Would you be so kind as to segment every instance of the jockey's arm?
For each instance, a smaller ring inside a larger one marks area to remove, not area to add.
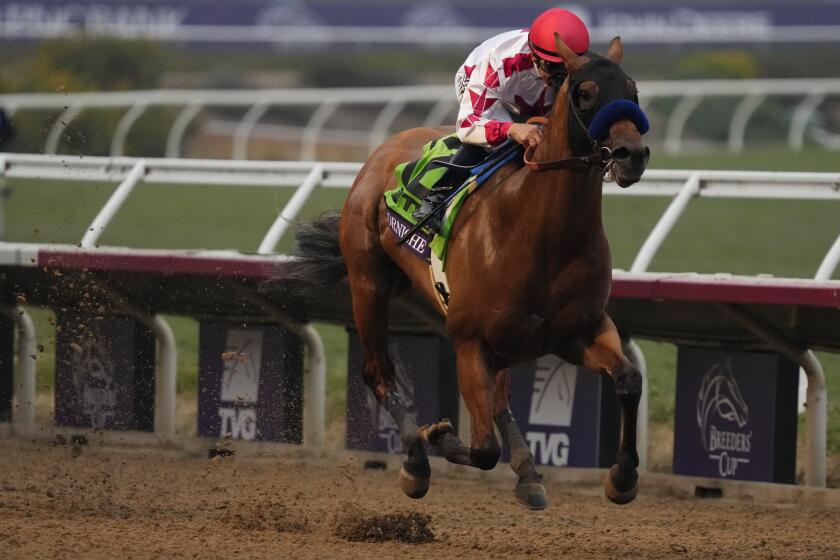
[[[523,145],[536,147],[542,137],[542,127],[536,125],[513,122],[513,118],[501,101],[506,83],[504,79],[494,67],[491,60],[486,59],[473,68],[460,99],[459,110],[456,126],[459,139],[466,144],[473,144],[492,149],[510,138]],[[463,80],[466,76],[459,76]]]
[[[474,144],[490,149],[497,147],[508,139],[508,131],[513,125],[513,118],[501,102],[504,83],[499,82],[505,78],[499,76],[490,59],[485,59],[473,67],[468,79],[464,75],[462,69],[455,81],[465,89],[459,92],[459,110],[456,122],[456,128],[459,139],[465,144]]]

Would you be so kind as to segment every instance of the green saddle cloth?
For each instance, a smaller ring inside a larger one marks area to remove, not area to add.
[[[418,221],[413,218],[413,214],[427,193],[433,189],[446,171],[446,166],[432,164],[447,161],[462,146],[455,133],[432,141],[423,146],[422,155],[418,160],[402,163],[395,168],[396,188],[385,192],[385,199],[388,210],[396,214],[411,225],[415,225]],[[457,197],[451,202],[442,219],[441,230],[429,243],[429,247],[445,265],[446,249],[450,233],[458,212],[465,198],[474,189],[468,188],[461,191]],[[427,239],[432,233],[428,228],[423,228],[422,232]]]

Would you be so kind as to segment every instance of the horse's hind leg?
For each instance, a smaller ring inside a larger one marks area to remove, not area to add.
[[[471,424],[471,447],[465,446],[454,432],[451,425],[448,421],[421,428],[420,433],[423,438],[439,448],[449,462],[471,466],[486,470],[494,468],[500,458],[500,448],[493,429],[495,383],[482,344],[478,341],[471,340],[466,342],[455,342],[459,388],[470,414]]]
[[[391,414],[398,426],[402,445],[409,455],[400,472],[400,487],[411,498],[422,498],[428,491],[431,471],[422,441],[418,436],[417,424],[397,390],[394,375],[394,368],[387,351],[387,325],[390,287],[397,272],[381,261],[377,263],[369,263],[364,272],[349,266],[354,319],[365,354],[363,374],[366,383],[374,393],[377,399]]]
[[[636,442],[638,408],[642,390],[642,377],[638,369],[630,363],[621,350],[621,341],[615,325],[609,317],[605,315],[604,319],[588,342],[575,350],[570,361],[581,363],[584,367],[610,375],[614,382],[621,411],[621,436],[616,464],[611,467],[604,481],[605,494],[612,502],[623,505],[632,501],[638,493],[638,477],[637,468],[639,464]]]
[[[510,383],[510,371],[506,369],[496,373],[495,406],[495,422],[502,436],[503,441],[507,444],[510,450],[510,467],[519,478],[514,492],[518,503],[530,509],[538,510],[545,509],[548,505],[545,489],[542,483],[542,476],[537,472],[534,459],[526,442],[522,435],[509,407]]]

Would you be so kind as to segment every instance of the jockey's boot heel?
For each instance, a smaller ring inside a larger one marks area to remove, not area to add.
[[[416,209],[412,215],[418,223],[424,219],[442,204],[452,191],[452,187],[440,187],[432,190],[423,200],[421,205]],[[425,225],[434,233],[439,233],[441,224],[442,212],[438,212],[437,214],[427,221]]]

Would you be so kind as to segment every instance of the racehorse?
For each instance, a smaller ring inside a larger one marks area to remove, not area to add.
[[[636,422],[643,377],[622,353],[619,332],[605,310],[611,286],[611,257],[602,222],[601,203],[605,171],[624,188],[639,180],[651,154],[640,138],[648,125],[639,107],[635,83],[619,68],[624,52],[619,37],[612,40],[605,56],[573,53],[556,35],[557,50],[568,72],[558,91],[545,124],[543,138],[535,150],[526,150],[527,165],[507,164],[465,201],[450,238],[446,266],[450,291],[447,312],[440,306],[425,262],[398,246],[396,236],[388,227],[383,192],[392,185],[395,165],[419,157],[421,146],[445,133],[440,129],[416,128],[395,135],[375,150],[358,173],[340,216],[323,217],[309,228],[295,276],[336,284],[346,276],[349,283],[354,320],[366,356],[362,373],[367,384],[396,421],[407,457],[399,474],[401,488],[409,497],[420,498],[428,491],[431,471],[423,442],[437,446],[448,461],[491,470],[500,459],[500,446],[494,431],[494,422],[511,451],[511,467],[518,476],[515,494],[521,505],[540,510],[548,504],[534,460],[509,409],[509,367],[549,353],[612,377],[621,409],[621,435],[617,461],[604,478],[605,495],[616,504],[628,503],[638,494]],[[470,446],[463,444],[447,421],[419,428],[396,389],[393,366],[386,345],[389,299],[412,288],[439,310],[455,352],[459,391],[467,406],[471,422]],[[592,126],[600,117],[601,141],[592,138]]]

